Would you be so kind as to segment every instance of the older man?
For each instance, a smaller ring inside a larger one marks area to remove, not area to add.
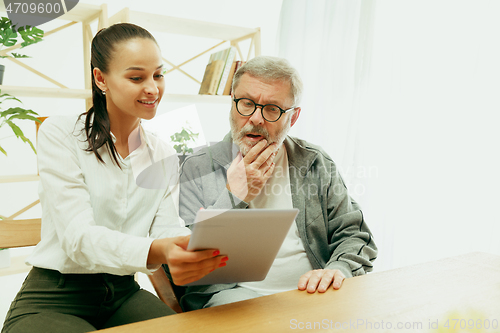
[[[345,278],[363,274],[372,270],[372,262],[376,257],[377,249],[358,205],[350,196],[332,159],[320,148],[286,134],[298,119],[301,111],[299,104],[302,88],[302,82],[296,70],[284,59],[272,57],[259,56],[249,61],[236,72],[233,82],[232,105],[230,113],[231,132],[218,144],[201,150],[186,160],[181,171],[180,204],[180,214],[187,224],[192,223],[198,209],[225,209],[270,208],[276,209],[299,208],[299,213],[264,281],[189,287],[181,300],[181,306],[187,310],[224,304],[293,289],[324,292],[330,288],[339,289]]]

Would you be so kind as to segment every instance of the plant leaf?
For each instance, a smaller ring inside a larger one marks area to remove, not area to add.
[[[27,141],[30,146],[35,154],[37,154],[37,153],[36,149],[31,141],[31,139],[30,141],[27,137],[26,139]]]
[[[2,29],[0,32],[0,43],[1,43],[5,46],[9,47],[15,45],[17,42],[17,33],[14,31],[10,28],[10,27],[6,29]]]
[[[6,156],[7,156],[7,152],[0,146],[0,152],[1,152]]]
[[[0,112],[0,117],[8,118],[6,117],[9,115],[27,115],[29,114],[38,115],[36,112],[19,107],[13,107],[15,108],[10,108],[4,111]]]
[[[6,122],[11,128],[16,136],[17,137],[21,139],[24,142],[29,144],[36,155],[36,150],[32,142],[26,137],[22,131],[17,125],[12,122],[8,120],[6,120]]]
[[[180,143],[173,146],[177,153],[185,155],[187,153],[193,153],[193,149],[187,146],[189,145],[186,143],[190,141],[195,142],[197,137],[198,137],[199,133],[194,133],[191,129],[184,127],[183,126],[181,132],[177,132],[170,136],[172,142],[175,142]]]
[[[17,53],[12,52],[11,55],[14,58],[31,58],[30,56]]]
[[[37,118],[28,114],[16,114],[18,115],[14,115],[8,118],[8,120],[19,119],[27,120],[31,120],[35,122],[42,123],[41,120],[40,120]]]
[[[39,114],[30,109],[26,109],[19,107],[13,107],[15,108],[10,108],[6,110],[1,113],[2,116],[5,117],[8,115],[12,115],[27,116],[32,117],[28,119],[30,119],[41,123],[42,122],[30,115],[32,115],[39,116],[37,115]],[[26,119],[28,118],[18,117],[16,117],[22,119]]]
[[[25,138],[24,134],[20,128],[14,123],[8,120],[6,120],[6,122],[11,128],[16,136],[17,137],[23,139],[24,142],[23,136]]]
[[[2,101],[0,101],[0,103],[1,103],[8,100],[15,100],[22,104],[22,101],[15,97],[8,94],[4,94],[0,96],[0,98],[3,98],[4,98]],[[4,97],[4,96],[8,96],[9,97],[5,97],[5,98]]]
[[[11,28],[11,22],[9,18],[5,17],[1,17],[0,24],[0,30],[2,30],[2,31],[6,29]]]
[[[21,27],[17,29],[19,33],[24,41],[21,45],[21,47],[25,47],[32,44],[42,41],[42,39],[44,35],[44,31],[36,27],[30,26],[24,26],[26,27]]]
[[[173,147],[176,151],[178,153],[182,153],[182,149],[181,145],[174,145]]]

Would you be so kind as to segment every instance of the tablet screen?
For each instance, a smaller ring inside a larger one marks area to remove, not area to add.
[[[299,210],[293,209],[276,210],[272,209],[242,209],[222,210],[211,209],[198,211],[187,250],[218,249],[222,255],[227,255],[229,259],[226,266],[217,269],[199,280],[186,285],[200,285],[243,282],[264,280]]]

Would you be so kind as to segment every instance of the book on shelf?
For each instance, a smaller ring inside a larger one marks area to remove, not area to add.
[[[217,95],[222,95],[226,85],[227,80],[228,82],[228,77],[230,73],[230,70],[234,61],[236,57],[236,49],[235,47],[231,47],[228,49],[226,49],[227,53],[224,69],[220,81],[217,91]]]
[[[231,67],[230,73],[224,90],[223,95],[231,95],[232,89],[232,83],[234,75],[236,72],[245,62],[239,61],[234,61]]]
[[[233,77],[236,70],[236,65],[238,61],[233,61],[232,65],[231,65],[224,89],[222,95],[230,95],[232,82]],[[239,62],[241,62],[240,60]]]
[[[205,71],[202,83],[200,87],[199,94],[205,94],[214,95],[216,94],[221,75],[225,64],[223,60],[214,60],[207,65]]]
[[[216,52],[210,55],[209,63],[207,65],[202,82],[200,87],[199,94],[222,95],[231,71],[232,64],[236,56],[236,47],[232,47]]]

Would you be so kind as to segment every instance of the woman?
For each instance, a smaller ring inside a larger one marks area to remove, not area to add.
[[[34,266],[8,311],[2,332],[86,332],[172,314],[172,310],[152,294],[140,288],[133,278],[135,272],[151,273],[163,263],[168,264],[175,284],[184,284],[197,280],[216,268],[224,266],[227,257],[220,256],[217,250],[186,252],[189,234],[178,214],[177,159],[172,148],[160,142],[141,127],[140,120],[153,118],[163,94],[164,86],[161,54],[154,37],[144,29],[132,24],[116,24],[97,33],[92,42],[91,56],[93,108],[78,117],[51,117],[41,126],[38,136],[38,160],[40,179],[39,193],[43,211],[41,241],[27,261]]]

